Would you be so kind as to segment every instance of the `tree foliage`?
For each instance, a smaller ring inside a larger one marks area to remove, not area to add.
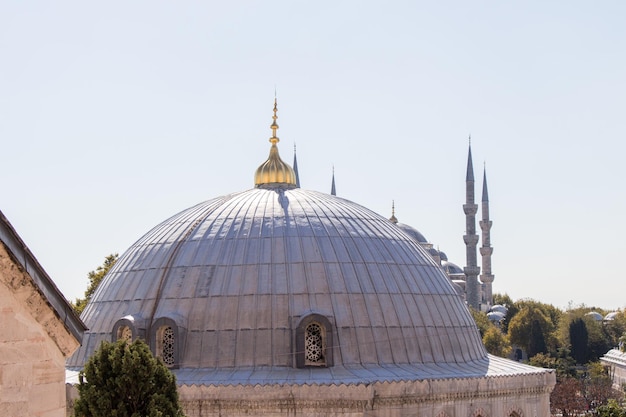
[[[483,337],[483,342],[488,352],[494,355],[502,357],[506,357],[510,354],[512,349],[507,337],[500,329],[493,325],[487,329]]]
[[[154,417],[161,416],[182,417],[183,413],[179,405],[175,377],[162,362],[153,356],[145,342],[137,338],[131,345],[123,340],[114,343],[104,342],[89,360],[80,374],[78,389],[80,396],[75,405],[75,415],[82,417]]]
[[[469,310],[474,320],[481,336],[482,338],[487,330],[492,324],[486,314],[471,307],[470,306]]]
[[[494,293],[493,296],[494,305],[497,304],[505,306],[507,309],[507,313],[501,325],[502,326],[502,330],[506,335],[508,332],[508,327],[511,320],[519,311],[519,308],[518,304],[514,302],[508,294],[504,294]]]
[[[623,397],[623,394],[613,388],[613,382],[611,377],[609,376],[608,371],[600,362],[593,362],[588,364],[587,371],[581,378],[583,388],[582,392],[585,399],[590,410],[594,410],[603,405],[606,405],[610,399],[617,399]]]
[[[581,364],[586,363],[589,357],[589,335],[585,321],[581,318],[577,318],[570,323],[569,328],[569,336],[571,347],[571,354],[576,363]]]
[[[507,336],[494,323],[490,321],[486,314],[477,310],[470,308],[471,313],[477,326],[483,342],[487,351],[491,354],[502,357],[508,357],[511,351],[511,346]]]
[[[119,256],[117,253],[111,254],[106,257],[102,265],[97,267],[97,270],[88,272],[89,285],[84,294],[84,298],[77,298],[75,302],[72,305],[75,311],[80,315],[91,298],[103,278],[114,265],[118,259]]]
[[[558,381],[550,396],[550,406],[552,415],[560,414],[564,417],[579,415],[587,410],[587,404],[584,397],[582,395],[582,386],[579,380],[573,377],[566,377]]]
[[[604,405],[598,407],[594,413],[594,417],[626,417],[626,409],[619,405],[619,403],[615,399],[611,399]]]
[[[515,345],[522,347],[527,353],[529,358],[538,353],[542,353],[555,352],[558,347],[556,332],[557,325],[560,314],[553,312],[554,307],[533,301],[524,301],[519,311],[511,320],[508,327],[508,334],[510,342]]]

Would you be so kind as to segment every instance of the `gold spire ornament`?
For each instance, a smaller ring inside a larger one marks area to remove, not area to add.
[[[398,221],[395,215],[395,202],[396,201],[392,200],[392,215],[390,219],[389,219],[392,223],[397,224],[398,222]]]
[[[277,123],[277,101],[275,97],[273,113],[273,121],[270,127],[272,130],[272,136],[269,140],[271,144],[270,153],[268,159],[262,165],[257,168],[255,175],[255,188],[296,188],[296,176],[294,170],[280,158],[277,145],[280,140],[277,136],[277,131],[279,127]]]

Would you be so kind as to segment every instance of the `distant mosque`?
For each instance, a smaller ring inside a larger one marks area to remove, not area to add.
[[[65,364],[69,383],[76,383],[76,376],[102,341],[144,339],[176,376],[180,399],[187,416],[338,416],[521,417],[550,416],[549,397],[555,383],[555,372],[487,354],[467,305],[480,310],[492,304],[492,284],[489,210],[486,179],[483,184],[482,219],[482,275],[477,262],[476,205],[474,201],[474,182],[471,148],[468,157],[465,201],[467,265],[462,269],[451,263],[415,229],[397,221],[393,204],[391,221],[356,203],[337,196],[333,177],[330,194],[301,189],[295,156],[293,168],[279,158],[277,106],[274,101],[269,157],[256,169],[253,188],[207,200],[170,217],[146,233],[123,254],[99,286],[81,316],[87,327],[81,345]]]
[[[476,216],[478,207],[475,201],[474,171],[470,144],[468,156],[466,179],[466,201],[463,207],[466,218],[466,233],[463,237],[466,247],[466,267],[462,269],[454,263],[448,261],[447,255],[443,252],[435,249],[419,231],[408,225],[399,223],[395,215],[395,208],[392,203],[392,215],[390,220],[421,245],[443,269],[459,293],[466,301],[469,306],[477,310],[488,311],[493,304],[492,284],[495,277],[492,273],[491,266],[491,257],[493,250],[491,243],[490,232],[492,225],[489,215],[489,204],[486,173],[486,168],[483,172],[483,181],[481,206],[482,218],[479,222],[482,233],[482,245],[480,249],[483,273],[479,275],[481,269],[477,263],[477,246],[479,238],[476,232]],[[480,275],[480,283],[477,281]]]

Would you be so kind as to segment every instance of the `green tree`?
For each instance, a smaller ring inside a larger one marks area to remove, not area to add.
[[[599,407],[607,404],[610,399],[614,399],[623,398],[623,394],[612,388],[613,382],[606,368],[599,362],[592,362],[587,365],[587,372],[583,375],[581,380],[583,388],[582,390],[583,396],[587,402],[589,410],[594,410]]]
[[[569,329],[569,336],[571,347],[571,354],[578,364],[583,364],[587,362],[589,357],[589,335],[585,321],[581,318],[578,318],[570,322]]]
[[[514,316],[519,312],[519,308],[518,304],[513,301],[508,294],[501,294],[497,293],[493,295],[494,305],[497,304],[505,306],[507,309],[507,313],[501,325],[502,326],[502,330],[506,335],[508,332],[508,328],[509,324]]]
[[[469,309],[472,316],[478,328],[481,338],[482,338],[487,330],[493,325],[489,319],[486,314],[471,307]]]
[[[507,357],[511,351],[511,346],[506,335],[487,317],[486,313],[470,308],[471,313],[477,326],[483,342],[487,351],[491,354],[502,357]]]
[[[574,361],[569,354],[569,352],[566,348],[562,348],[557,352],[557,356],[552,356],[541,353],[535,355],[529,359],[529,364],[534,366],[557,370],[556,371],[557,379],[562,379],[566,377],[574,377],[577,375]]]
[[[75,311],[80,315],[90,300],[96,289],[104,277],[114,265],[118,259],[119,255],[117,253],[108,255],[105,259],[104,263],[95,270],[88,273],[89,285],[84,294],[84,298],[77,298],[72,305]]]
[[[626,409],[620,406],[615,399],[610,399],[606,404],[601,406],[597,408],[593,415],[596,417],[626,417]]]
[[[557,350],[559,346],[556,342],[555,330],[556,326],[550,314],[545,314],[540,303],[533,302],[523,306],[513,318],[509,324],[508,331],[509,340],[514,345],[522,347],[527,353],[529,358],[538,353],[544,353]]]
[[[510,354],[512,349],[507,337],[502,332],[500,329],[493,325],[487,329],[483,337],[483,342],[488,352],[494,355],[502,357],[506,357]]]
[[[184,416],[179,404],[175,377],[162,362],[154,357],[145,343],[141,339],[136,339],[131,345],[123,340],[113,343],[104,341],[89,360],[79,375],[78,389],[80,396],[75,405],[75,415],[82,417],[180,417]]]
[[[617,347],[619,343],[620,339],[626,332],[626,311],[621,311],[610,321],[606,321],[602,327],[603,330],[606,335],[607,340],[610,347]]]

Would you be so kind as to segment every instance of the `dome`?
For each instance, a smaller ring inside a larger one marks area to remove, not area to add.
[[[498,304],[492,306],[491,307],[489,310],[491,312],[497,312],[501,313],[505,315],[508,313],[508,309],[506,306]]]
[[[329,326],[328,343],[335,367],[374,364],[462,363],[486,357],[475,323],[444,273],[419,245],[382,217],[359,205],[337,197],[313,191],[276,189],[254,189],[209,200],[179,213],[152,229],[123,254],[98,288],[82,316],[89,329],[82,347],[68,362],[68,366],[82,366],[101,340],[109,340],[122,323],[131,323],[127,316],[134,318],[134,331],[149,338],[159,322],[169,322],[176,327],[181,344],[174,365],[181,368],[294,367],[293,334],[302,319],[313,315]]]
[[[589,312],[584,315],[587,316],[591,318],[596,321],[601,321],[603,320],[603,316],[599,312],[593,311]]]
[[[423,244],[428,243],[427,239],[416,229],[406,224],[401,223],[397,223],[396,226],[397,226],[406,233],[410,236],[417,242],[421,244]]]
[[[455,264],[451,262],[447,261],[442,261],[441,265],[445,272],[449,275],[454,275],[463,274],[464,276],[464,272],[462,268]]]
[[[492,311],[488,313],[487,312],[487,316],[490,321],[496,322],[500,322],[505,318],[506,314],[498,311]]]
[[[255,174],[255,188],[208,200],[178,213],[154,227],[123,253],[100,283],[81,316],[88,328],[80,348],[66,362],[69,385],[102,341],[145,339],[152,351],[175,373],[180,398],[187,415],[236,416],[264,415],[335,416],[367,415],[393,417],[407,414],[460,416],[476,415],[477,410],[494,410],[493,415],[500,415],[504,404],[519,415],[549,415],[549,394],[555,377],[548,371],[487,354],[474,321],[454,284],[426,250],[433,246],[423,245],[392,222],[364,207],[333,195],[300,189],[289,178],[290,167],[278,158],[275,102],[270,157]],[[265,174],[269,161],[277,164]]]

